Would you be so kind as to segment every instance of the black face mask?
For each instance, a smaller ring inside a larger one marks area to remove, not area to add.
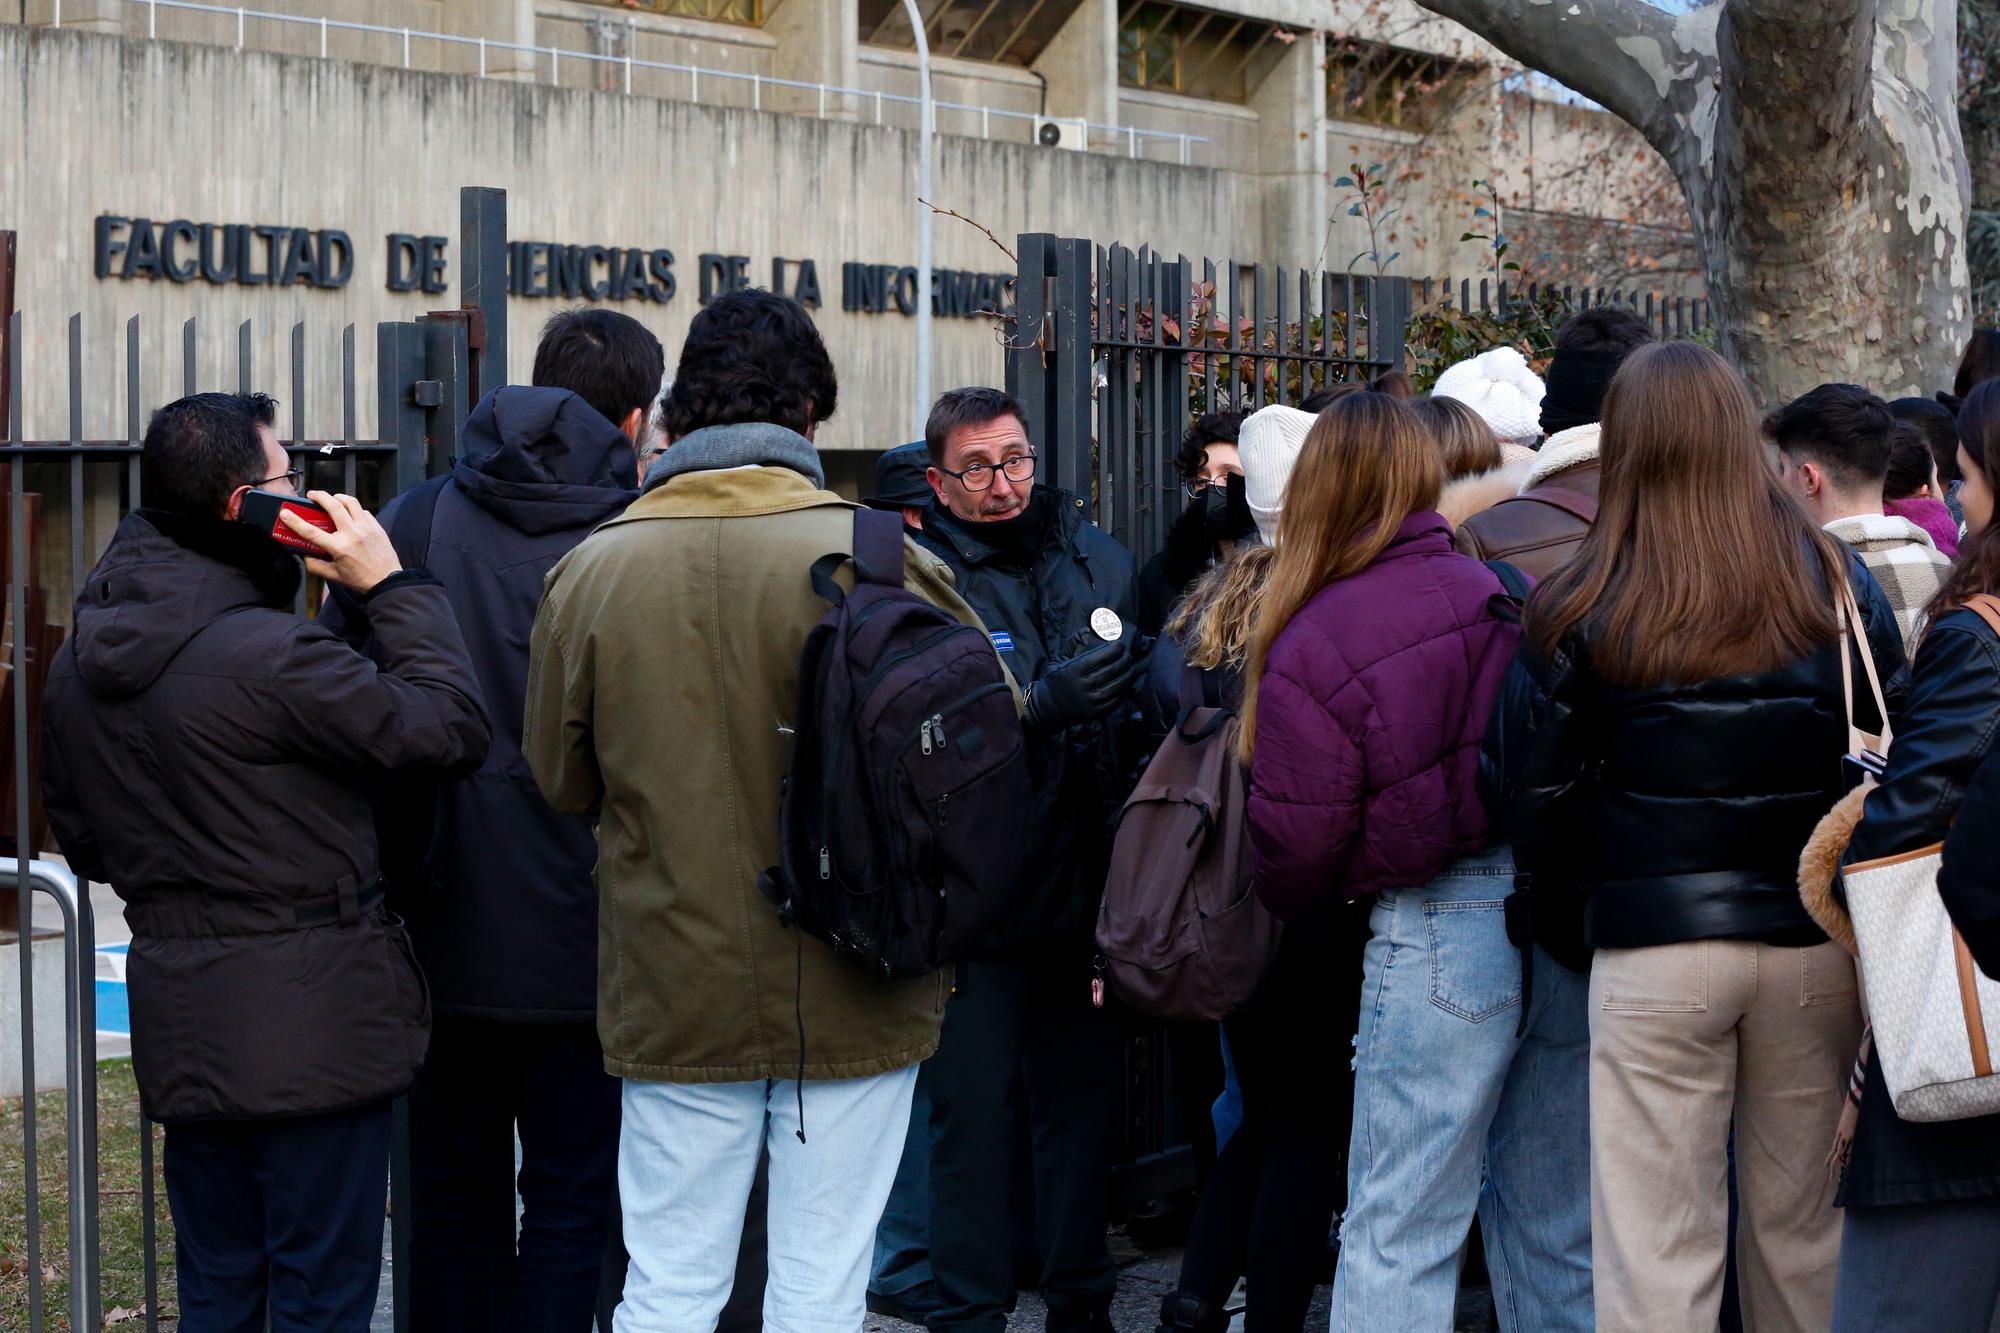
[[[1230,474],[1225,485],[1211,485],[1205,489],[1199,502],[1203,512],[1205,532],[1212,542],[1244,540],[1255,532],[1254,519],[1248,507],[1245,479],[1241,474]]]

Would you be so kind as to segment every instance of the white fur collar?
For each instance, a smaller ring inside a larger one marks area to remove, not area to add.
[[[1522,494],[1543,484],[1561,472],[1598,460],[1600,423],[1588,423],[1562,431],[1549,437],[1542,445],[1520,488]]]

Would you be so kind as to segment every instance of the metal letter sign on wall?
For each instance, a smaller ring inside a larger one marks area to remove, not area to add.
[[[349,232],[337,229],[150,219],[103,213],[94,220],[94,274],[102,279],[343,288],[355,272],[356,249]],[[505,245],[506,289],[512,297],[667,304],[679,292],[673,249],[519,240]],[[385,236],[381,271],[387,292],[440,294],[449,287],[450,241],[446,236],[391,232]],[[915,314],[918,300],[916,268],[906,265],[848,262],[841,264],[841,309],[851,312]],[[1003,311],[1014,275],[943,270],[933,272],[932,312],[940,318],[989,318]],[[752,257],[743,254],[703,253],[697,259],[699,304],[752,285]],[[820,266],[814,259],[772,258],[770,290],[787,293],[812,310],[823,306]]]
[[[218,285],[233,283],[247,286],[304,284],[332,290],[346,286],[353,273],[355,247],[343,230],[264,225],[197,223],[182,219],[156,223],[152,219],[102,215],[94,221],[94,275],[101,277],[164,279],[178,284],[199,280]]]

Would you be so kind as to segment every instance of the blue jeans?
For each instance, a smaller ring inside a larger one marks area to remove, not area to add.
[[[876,1234],[869,1291],[882,1295],[902,1295],[933,1281],[929,1249],[930,1161],[932,1138],[929,1125],[930,1105],[925,1077],[920,1070],[915,1088],[907,1136],[889,1199]]]
[[[1214,1103],[1211,1113],[1218,1155],[1242,1125],[1244,1116],[1242,1096],[1226,1035],[1219,1032],[1225,1087]]]
[[[790,1080],[705,1084],[624,1082],[618,1168],[624,1239],[630,1257],[623,1297],[614,1317],[615,1333],[684,1333],[715,1328],[733,1285],[747,1204],[762,1148],[768,1146],[768,1268],[763,1325],[767,1333],[854,1333],[865,1320],[865,1290],[874,1236],[901,1156],[917,1069],[913,1066],[870,1078],[804,1083],[806,1142],[800,1142],[799,1084]]]
[[[1521,1036],[1521,954],[1507,939],[1503,904],[1512,887],[1512,855],[1503,848],[1463,859],[1422,889],[1383,892],[1373,907],[1356,1046],[1355,1116],[1350,1148],[1349,1197],[1333,1304],[1332,1333],[1444,1333],[1453,1326],[1458,1260],[1476,1210],[1481,1222],[1500,1327],[1507,1333],[1585,1333],[1592,1328],[1586,981],[1536,950],[1532,1006]]]

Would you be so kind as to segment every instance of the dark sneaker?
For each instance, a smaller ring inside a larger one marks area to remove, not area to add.
[[[1051,1314],[1045,1326],[1046,1333],[1115,1333],[1115,1326],[1108,1312],[1093,1312],[1085,1315],[1067,1314],[1059,1317]]]
[[[869,1290],[866,1294],[866,1308],[871,1313],[899,1320],[922,1327],[927,1316],[940,1308],[940,1303],[933,1283],[925,1282],[900,1293],[886,1294]]]

